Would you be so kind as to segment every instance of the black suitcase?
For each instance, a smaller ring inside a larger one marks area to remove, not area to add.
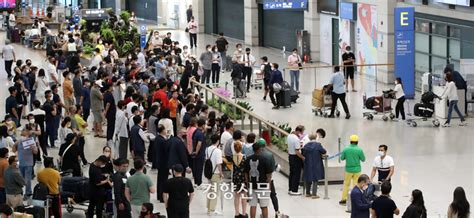
[[[292,103],[291,96],[291,89],[283,89],[279,92],[281,93],[278,93],[280,100],[279,102],[281,107],[291,107],[291,101]]]
[[[291,92],[291,102],[293,103],[297,103],[297,99],[299,98],[299,95],[297,91],[292,89]]]
[[[20,33],[18,29],[11,29],[11,43],[20,43]]]
[[[434,110],[434,104],[430,104],[418,103],[414,105],[414,114],[415,116],[429,118],[433,116]]]

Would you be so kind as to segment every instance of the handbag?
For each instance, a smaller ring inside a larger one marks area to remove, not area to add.
[[[201,76],[204,74],[204,71],[202,67],[200,66],[199,65],[197,72],[198,75]]]
[[[275,83],[271,86],[273,87],[273,91],[276,93],[280,92],[282,88],[282,87],[279,83]]]
[[[189,32],[189,28],[187,26],[185,29],[186,34],[187,33]]]

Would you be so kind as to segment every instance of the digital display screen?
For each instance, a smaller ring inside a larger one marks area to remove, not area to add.
[[[0,9],[11,8],[15,8],[16,4],[16,0],[0,0]]]
[[[308,5],[308,0],[264,0],[263,5],[263,9],[266,10],[276,10],[295,9],[307,9]]]
[[[332,15],[337,16],[339,15],[339,10],[338,8],[339,4],[339,0],[318,0],[318,12],[320,13]]]

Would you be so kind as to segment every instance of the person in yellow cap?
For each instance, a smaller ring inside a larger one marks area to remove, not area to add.
[[[351,179],[353,185],[356,185],[361,172],[361,162],[365,162],[365,156],[363,150],[358,146],[359,138],[357,135],[350,135],[350,145],[344,148],[341,155],[341,160],[346,160],[345,167],[345,174],[343,190],[342,195],[342,200],[338,203],[345,206],[348,195],[349,188],[351,184]]]

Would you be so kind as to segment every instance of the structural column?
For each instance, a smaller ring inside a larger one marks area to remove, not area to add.
[[[197,28],[198,33],[202,33],[205,31],[205,27],[204,0],[192,0],[193,15],[195,19],[195,20],[198,24],[198,30]]]
[[[317,0],[308,0],[308,10],[304,12],[304,29],[308,31],[310,38],[310,47],[311,53],[310,53],[312,61],[319,62],[320,60],[320,21],[319,15],[317,11]],[[330,49],[332,48],[327,48]]]
[[[244,15],[245,19],[244,28],[245,34],[244,36],[245,44],[253,46],[258,46],[259,42],[258,11],[258,5],[256,1],[254,0],[244,0]]]
[[[392,64],[394,63],[394,9],[396,6],[396,1],[377,0],[378,27],[379,43],[377,51],[378,56],[377,59],[379,64],[383,64],[387,63]],[[377,77],[377,81],[388,83],[392,83],[394,80],[394,66],[384,66],[382,67],[378,67]]]

